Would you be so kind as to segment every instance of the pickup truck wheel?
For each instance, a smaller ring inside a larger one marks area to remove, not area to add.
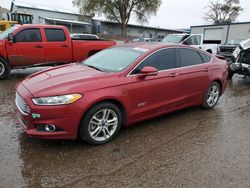
[[[80,127],[80,136],[82,140],[92,145],[99,145],[104,144],[108,142],[113,139],[113,138],[118,132],[121,127],[122,121],[122,116],[121,112],[117,106],[112,103],[107,102],[103,102],[93,106],[84,116],[81,122]]]
[[[214,82],[210,84],[203,98],[202,108],[203,107],[205,109],[209,109],[214,107],[217,103],[219,99],[221,93],[221,89],[220,85],[216,82]]]
[[[0,79],[6,79],[8,78],[10,74],[11,68],[8,62],[4,59],[0,57]]]

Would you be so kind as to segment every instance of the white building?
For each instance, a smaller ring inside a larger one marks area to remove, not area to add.
[[[222,44],[224,44],[230,41],[230,40],[239,39],[245,39],[250,38],[250,22],[241,22],[237,23],[228,24],[216,25],[205,25],[195,26],[191,26],[191,34],[203,34],[204,36],[204,41],[207,42],[212,42]]]
[[[58,25],[62,25],[67,26],[70,32],[75,33],[91,33],[92,31],[91,17],[87,17],[79,14],[76,12],[69,10],[62,9],[38,4],[27,3],[16,1],[12,1],[11,7],[10,11],[13,12],[23,13],[32,15],[32,23],[35,24],[43,24]],[[23,18],[24,20],[20,20],[25,23],[25,18]]]

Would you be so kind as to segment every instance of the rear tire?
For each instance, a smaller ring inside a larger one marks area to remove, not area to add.
[[[210,109],[215,107],[215,106],[218,102],[219,98],[221,94],[221,89],[220,85],[216,82],[212,82],[209,86],[203,98],[202,107],[205,109]]]
[[[11,68],[8,62],[4,59],[0,57],[0,78],[1,80],[6,79],[8,79],[11,71]]]
[[[228,79],[231,80],[232,80],[232,76],[233,77],[235,73],[230,70],[228,70]]]
[[[84,116],[80,124],[80,128],[79,133],[82,140],[89,144],[94,145],[101,145],[106,143],[113,139],[116,136],[120,129],[122,124],[122,116],[121,112],[117,106],[112,103],[107,102],[103,102],[93,106]]]

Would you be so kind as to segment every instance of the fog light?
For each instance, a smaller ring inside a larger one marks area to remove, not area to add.
[[[56,127],[54,125],[48,124],[49,125],[45,125],[45,131],[50,132],[55,132],[56,131]]]

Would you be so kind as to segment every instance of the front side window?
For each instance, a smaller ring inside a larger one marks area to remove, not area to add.
[[[31,29],[27,29],[23,30],[16,35],[15,38],[15,42],[41,42],[42,40],[41,36],[40,29],[33,28]]]
[[[160,71],[170,69],[175,68],[175,53],[174,49],[163,49],[165,50],[161,50],[155,53],[146,59],[143,63],[143,67],[149,66],[154,67],[158,70]]]
[[[62,29],[46,28],[45,31],[46,37],[48,42],[61,42],[66,41],[66,36],[64,30]]]
[[[163,49],[165,50],[161,50],[151,55],[146,59],[132,71],[132,74],[139,74],[141,69],[144,67],[149,66],[156,68],[159,71],[171,69],[176,68],[175,51],[174,49]]]
[[[181,49],[177,49],[178,54],[180,62],[180,66],[183,67],[189,66],[202,64],[203,62],[203,60],[197,51],[191,49],[179,48]]]
[[[109,72],[121,72],[133,63],[148,50],[146,49],[138,49],[130,47],[115,47],[113,48],[112,48],[101,51],[82,62],[82,65],[91,67],[102,71]]]

